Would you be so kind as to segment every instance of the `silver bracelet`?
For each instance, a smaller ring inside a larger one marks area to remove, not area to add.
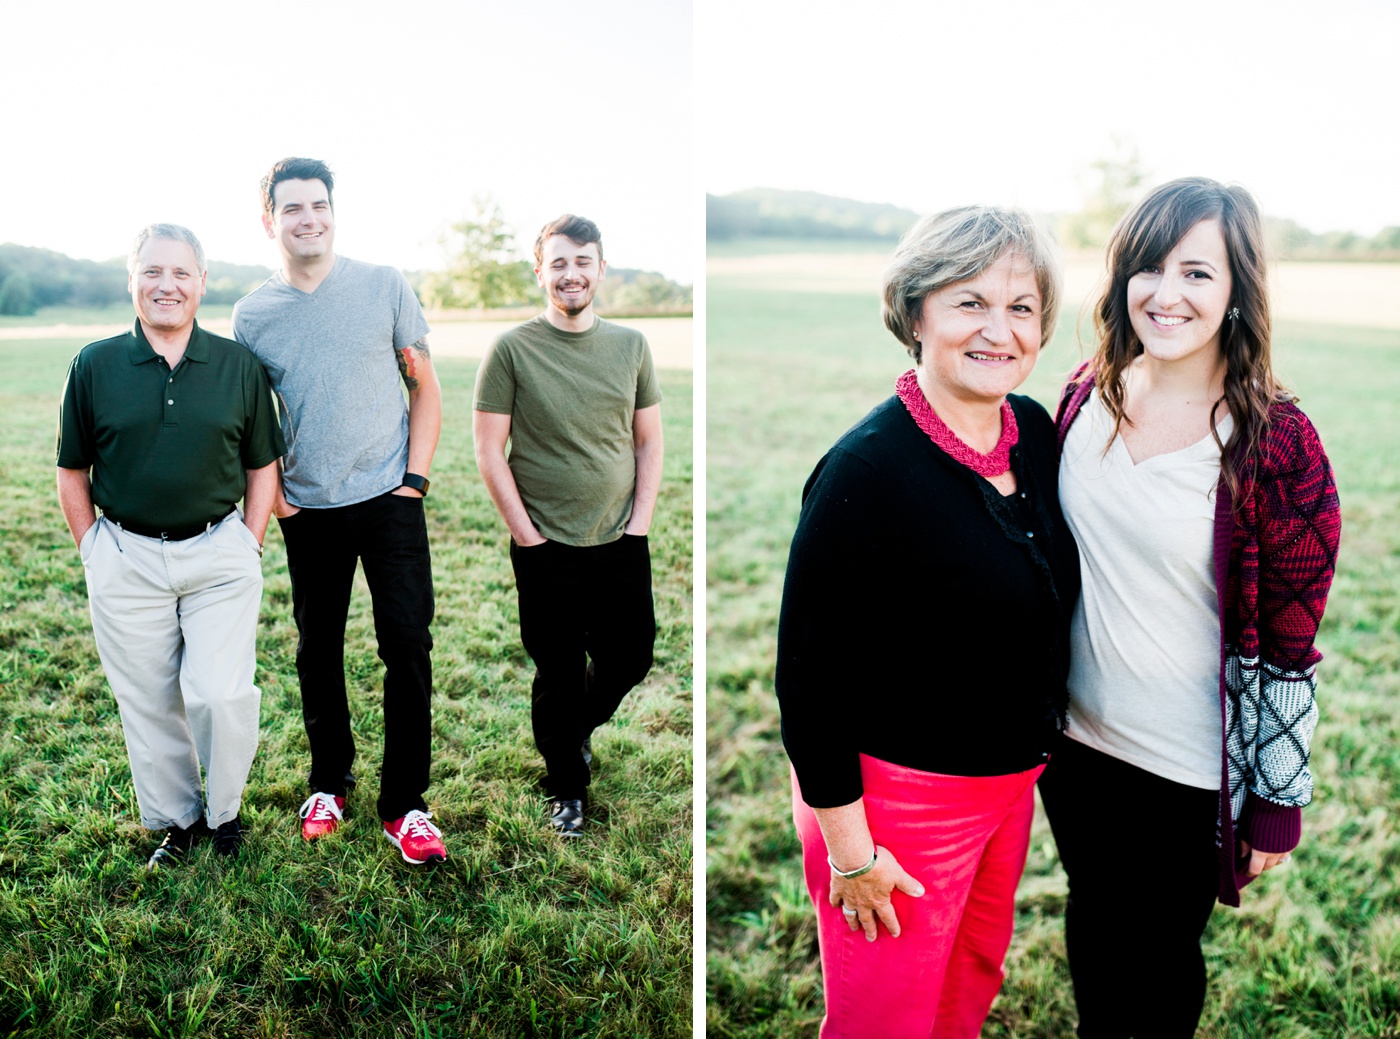
[[[871,871],[876,865],[877,854],[873,849],[870,860],[864,865],[852,871],[843,871],[836,866],[828,855],[828,863],[833,872],[843,878],[849,879],[861,876]]]

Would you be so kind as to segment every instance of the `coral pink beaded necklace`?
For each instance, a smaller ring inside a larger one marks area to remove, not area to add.
[[[1003,428],[1000,438],[991,452],[984,454],[975,450],[959,438],[938,416],[929,404],[917,382],[916,369],[910,369],[896,381],[897,394],[916,423],[938,447],[951,457],[986,478],[997,477],[1010,469],[1010,449],[1018,442],[1019,434],[1015,417],[1009,402],[1003,401],[1001,411]]]

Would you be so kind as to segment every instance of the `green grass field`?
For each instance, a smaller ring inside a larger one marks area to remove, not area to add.
[[[712,273],[707,282],[707,597],[707,857],[708,1034],[713,1037],[814,1037],[823,1010],[814,923],[802,883],[772,682],[782,576],[804,482],[814,464],[839,435],[892,390],[910,360],[880,322],[878,301],[871,293],[764,288],[743,276]],[[1400,530],[1395,523],[1400,479],[1393,448],[1400,395],[1400,332],[1285,324],[1277,330],[1276,365],[1320,430],[1337,474],[1345,517],[1341,561],[1320,636],[1319,696],[1323,715],[1314,746],[1315,801],[1304,814],[1304,840],[1290,863],[1249,888],[1240,911],[1218,907],[1205,938],[1212,987],[1199,1035],[1211,1039],[1327,1039],[1400,1035],[1400,845],[1395,832],[1400,799],[1400,740],[1394,707],[1400,686]],[[1027,869],[1018,896],[1018,929],[1007,965],[1008,977],[983,1036],[1058,1039],[1071,1034],[1075,1016],[1064,953],[1062,918],[1066,886],[1044,818],[1038,812]],[[1079,358],[1070,314],[1063,314],[1059,333],[1023,390],[1052,408],[1059,383]],[[1144,856],[1141,905],[1122,907],[1143,942],[1152,940],[1153,887],[1172,882],[1170,849]],[[798,281],[804,269],[800,256],[791,264]]]
[[[427,508],[437,592],[433,784],[428,795],[451,858],[434,871],[409,867],[382,835],[374,810],[382,737],[379,681],[367,591],[359,578],[345,646],[362,779],[343,832],[309,846],[301,840],[296,812],[304,797],[308,759],[294,668],[295,639],[284,553],[275,522],[269,533],[259,645],[261,745],[245,797],[243,820],[252,829],[242,857],[227,862],[202,845],[183,868],[149,875],[142,868],[154,842],[139,824],[119,720],[92,641],[81,565],[55,503],[53,449],[57,402],[67,362],[81,341],[0,342],[0,476],[5,488],[0,517],[0,1035],[71,1037],[646,1037],[690,1035],[692,1018],[692,429],[690,372],[662,372],[667,462],[652,544],[658,624],[655,668],[593,742],[598,763],[587,838],[564,843],[547,831],[529,725],[530,662],[520,646],[507,539],[475,470],[469,428],[475,362],[440,358],[446,417]]]

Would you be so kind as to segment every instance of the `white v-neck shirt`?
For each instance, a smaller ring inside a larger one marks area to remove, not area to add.
[[[1087,398],[1065,441],[1059,477],[1061,506],[1080,549],[1082,592],[1071,622],[1070,738],[1170,780],[1200,789],[1220,788],[1222,729],[1219,695],[1220,627],[1213,561],[1215,494],[1220,472],[1220,449],[1211,435],[1181,450],[1134,462],[1120,436],[1103,452],[1113,424],[1096,392]],[[1222,441],[1229,438],[1233,420],[1228,416],[1216,426]]]

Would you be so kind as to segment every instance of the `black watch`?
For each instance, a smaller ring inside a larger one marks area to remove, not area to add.
[[[405,473],[400,485],[419,491],[424,498],[428,495],[430,485],[430,481],[423,476],[412,473]]]

